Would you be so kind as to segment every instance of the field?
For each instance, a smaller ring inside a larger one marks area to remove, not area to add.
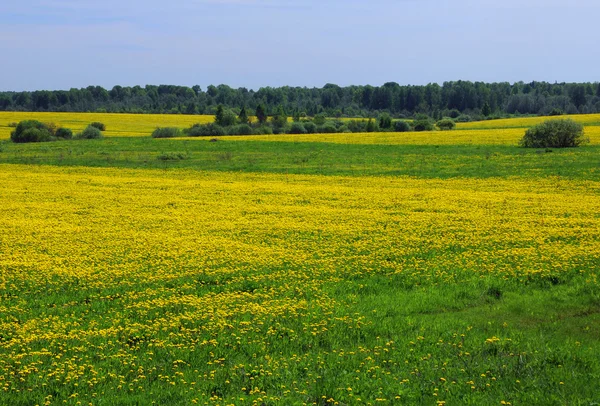
[[[197,138],[153,139],[148,136],[155,126],[187,126],[210,117],[55,114],[30,113],[31,117],[63,123],[77,130],[93,120],[107,123],[107,139],[18,145],[8,141],[9,123],[23,119],[22,113],[0,113],[0,231],[0,405],[133,405],[160,404],[353,405],[357,404],[590,405],[600,402],[600,150],[600,116],[573,117],[585,123],[591,144],[573,150],[525,150],[515,145],[531,120],[465,125],[452,132],[224,137],[215,142]]]

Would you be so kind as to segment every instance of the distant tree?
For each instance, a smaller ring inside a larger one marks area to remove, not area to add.
[[[379,127],[382,129],[390,129],[392,126],[392,120],[391,116],[387,113],[383,113],[379,116],[378,121]]]
[[[365,129],[366,132],[377,132],[379,128],[378,127],[378,123],[370,118],[369,119],[367,122]]]
[[[273,116],[271,122],[274,132],[279,131],[281,131],[286,127],[287,123],[287,116],[283,108],[284,107],[280,105],[277,110],[277,114]]]
[[[249,122],[249,118],[247,114],[245,106],[243,106],[240,111],[239,115],[238,116],[238,122],[241,124],[248,124]]]
[[[215,114],[215,123],[220,126],[223,126],[224,116],[224,110],[223,105],[219,104],[217,107]]]
[[[262,125],[266,123],[267,121],[267,116],[265,107],[263,104],[259,104],[256,108],[256,115],[258,122]]]
[[[223,108],[223,105],[218,105],[215,114],[215,124],[220,125],[218,126],[226,127],[234,125],[236,121],[236,116],[231,110]]]
[[[314,122],[317,126],[321,126],[324,125],[327,119],[327,118],[326,114],[322,113],[318,113],[320,114],[315,115],[313,120]]]
[[[490,116],[490,115],[492,111],[490,106],[488,102],[486,101],[483,106],[482,109],[482,114],[486,117]]]

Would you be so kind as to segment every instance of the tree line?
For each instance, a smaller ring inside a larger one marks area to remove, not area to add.
[[[469,118],[502,117],[508,115],[530,114],[534,115],[592,113],[600,112],[600,83],[550,83],[544,82],[490,83],[463,81],[456,81],[420,86],[402,86],[394,82],[388,82],[381,86],[342,86],[327,84],[321,88],[291,87],[265,87],[255,91],[244,88],[235,89],[226,85],[210,86],[204,89],[197,85],[192,87],[167,85],[152,85],[127,87],[115,86],[109,90],[96,85],[78,89],[47,91],[0,92],[0,111],[23,111],[145,113],[198,114],[215,114],[219,104],[237,112],[243,108],[254,112],[258,106],[263,106],[267,115],[276,115],[282,108],[287,115],[312,116],[323,114],[332,117],[376,117],[385,112],[396,118],[413,117],[417,114],[425,114],[436,119],[463,116]]]

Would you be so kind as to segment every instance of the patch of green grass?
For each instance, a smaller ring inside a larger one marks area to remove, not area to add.
[[[5,143],[0,163],[165,169],[165,160],[168,168],[180,168],[215,171],[262,172],[298,174],[340,175],[351,176],[407,176],[427,178],[448,178],[461,177],[480,178],[521,176],[526,177],[544,177],[553,176],[585,180],[600,180],[599,160],[600,146],[587,146],[575,149],[528,150],[514,146],[458,145],[367,145],[297,142],[231,141],[225,139],[218,142],[139,138],[111,138],[97,141],[93,140],[83,143],[67,141],[45,145]],[[187,159],[160,159],[159,156],[174,156],[182,153]]]

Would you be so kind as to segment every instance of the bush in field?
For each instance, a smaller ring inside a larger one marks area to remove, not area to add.
[[[365,129],[366,132],[375,132],[379,131],[378,122],[371,119],[369,119],[366,124]]]
[[[439,120],[436,124],[439,129],[443,131],[450,130],[454,129],[456,125],[454,121],[452,119],[446,118],[445,119]]]
[[[11,140],[16,143],[43,142],[52,141],[54,138],[47,125],[36,120],[25,120],[20,122],[19,122],[15,129],[11,134]]]
[[[225,109],[221,104],[217,108],[215,115],[215,124],[220,126],[225,127],[231,126],[235,124],[237,120],[235,113],[228,109]]]
[[[386,113],[382,113],[378,118],[378,122],[380,129],[388,129],[392,128],[392,119],[390,115]]]
[[[171,127],[159,127],[154,130],[152,134],[152,138],[168,138],[177,137],[181,135],[181,131],[179,128]]]
[[[576,147],[590,141],[585,137],[583,125],[570,119],[560,119],[558,120],[548,120],[527,130],[520,142],[521,147],[538,148],[555,148]]]
[[[232,126],[227,128],[227,133],[230,135],[251,135],[254,133],[252,128],[250,125],[246,124],[239,124],[241,125]]]
[[[254,134],[261,135],[269,135],[273,134],[273,131],[271,127],[266,125],[260,125],[254,129]]]
[[[215,123],[211,123],[203,125],[196,124],[186,131],[188,136],[219,136],[226,135],[225,129],[221,126]]]
[[[291,126],[288,132],[288,133],[293,134],[306,134],[307,132],[306,128],[305,127],[302,123],[298,122],[294,122]]]
[[[306,122],[302,124],[304,128],[306,133],[311,134],[313,134],[317,132],[317,127],[315,123],[313,122]]]
[[[409,123],[403,120],[399,120],[394,123],[394,130],[397,132],[406,132],[410,131],[410,127]]]
[[[105,131],[106,129],[106,127],[104,123],[98,122],[94,122],[89,125],[93,127],[94,127],[101,131]]]
[[[421,118],[423,119],[418,119],[414,121],[413,120],[412,126],[414,131],[430,131],[434,130],[434,125],[433,121],[429,118]]]
[[[350,131],[354,133],[365,132],[366,128],[367,122],[363,120],[351,120],[347,122],[347,126]]]
[[[458,122],[469,122],[473,121],[471,116],[470,116],[466,114],[462,114],[456,118],[455,121]]]
[[[56,129],[55,136],[56,138],[61,139],[71,139],[73,138],[73,134],[71,129],[67,128],[61,128],[63,127]]]
[[[324,113],[320,113],[320,114],[315,115],[313,120],[314,122],[317,126],[321,126],[324,125],[327,119],[327,117]]]
[[[103,138],[103,136],[101,130],[96,126],[94,126],[90,124],[80,133],[79,133],[74,137],[77,139],[99,139]]]
[[[333,122],[326,122],[325,124],[319,127],[318,128],[318,133],[338,133],[337,128]]]

